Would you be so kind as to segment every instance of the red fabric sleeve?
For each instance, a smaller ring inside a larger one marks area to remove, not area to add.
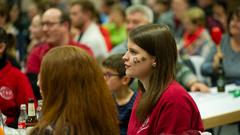
[[[34,96],[33,91],[31,87],[30,83],[28,79],[25,75],[26,74],[24,74],[19,71],[20,72],[18,76],[18,79],[16,93],[17,91],[16,96],[16,102],[19,107],[21,104],[25,104],[27,105],[29,97],[30,98],[34,98],[35,102],[36,105],[36,100]]]

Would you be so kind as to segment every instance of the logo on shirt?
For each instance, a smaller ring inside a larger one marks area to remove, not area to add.
[[[143,123],[139,130],[137,131],[137,135],[138,134],[149,127],[149,116]]]
[[[0,87],[0,95],[3,99],[8,100],[14,99],[13,98],[13,91],[9,88],[5,86],[1,86],[3,87]]]

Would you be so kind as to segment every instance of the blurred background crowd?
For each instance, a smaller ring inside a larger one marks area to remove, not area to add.
[[[117,86],[110,82],[112,76],[119,75],[118,71],[124,69],[116,69],[122,66],[118,63],[111,65],[113,63],[121,60],[122,55],[118,56],[113,56],[117,54],[124,54],[127,50],[127,41],[129,32],[139,26],[146,24],[154,23],[167,25],[170,29],[176,41],[179,55],[176,72],[177,79],[188,91],[208,91],[209,87],[217,86],[217,68],[220,62],[219,59],[223,58],[223,67],[226,79],[226,83],[240,83],[240,0],[84,0],[4,0],[0,0],[0,27],[6,31],[6,34],[0,30],[0,43],[5,43],[5,48],[0,47],[1,62],[0,69],[0,76],[7,72],[4,70],[6,61],[10,62],[13,67],[21,70],[21,81],[16,89],[26,89],[26,93],[25,100],[17,100],[20,102],[13,106],[19,108],[21,103],[27,103],[28,97],[34,97],[38,100],[42,98],[37,83],[40,66],[43,56],[52,48],[63,45],[71,45],[78,46],[83,49],[91,56],[107,69],[103,70],[105,79],[110,87],[113,91],[117,89],[110,86]],[[212,38],[211,31],[216,27],[220,29],[222,36],[220,43],[216,43]],[[131,89],[136,90],[137,85],[136,80],[127,78],[130,80],[123,84],[126,90],[131,83]],[[128,91],[130,96],[135,98],[136,93]],[[220,45],[221,54],[217,53],[217,46]],[[9,120],[9,126],[17,120]],[[128,98],[128,101],[132,103],[134,99]],[[7,115],[16,115],[1,111]],[[2,101],[0,110],[5,110],[2,106]],[[125,75],[123,72],[121,77]]]

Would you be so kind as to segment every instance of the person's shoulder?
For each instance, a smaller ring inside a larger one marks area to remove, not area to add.
[[[173,16],[173,11],[169,10],[170,11],[165,12],[161,15],[163,18]]]
[[[5,67],[6,71],[5,69],[6,73],[7,73],[15,77],[16,78],[20,79],[26,76],[25,75],[25,74],[21,72],[18,68],[15,67],[9,62],[8,61]]]
[[[160,22],[163,21],[163,22],[167,20],[171,20],[173,17],[173,12],[172,11],[168,11],[164,13],[160,16],[159,20]]]
[[[231,36],[228,34],[223,34],[222,39],[220,45],[223,52],[225,52],[231,48],[232,47],[228,44],[230,44],[230,40]]]
[[[223,34],[221,43],[224,44],[228,44],[229,45],[230,40],[231,36],[230,35],[225,33],[226,34]]]
[[[125,40],[125,41],[116,46],[110,51],[110,55],[117,54],[119,54],[126,53],[127,49],[127,40]]]
[[[194,104],[194,100],[192,98],[188,93],[178,82],[174,81],[175,82],[172,82],[166,90],[165,90],[160,99],[159,102],[162,102],[162,104],[175,105],[180,106],[178,105],[182,106],[186,106],[190,104],[192,104],[189,106],[193,106],[191,105]]]
[[[37,45],[33,48],[32,49],[30,53],[30,54],[34,53],[38,53],[40,51],[44,50],[49,49],[49,45],[46,43],[41,43]]]
[[[184,88],[175,80],[173,81],[169,84],[169,85],[167,89],[170,91],[176,91],[176,89],[180,90],[184,90]]]
[[[187,91],[186,91],[182,85],[181,85],[176,81],[172,81],[168,86],[164,92],[163,94],[165,98],[171,98],[175,99],[188,95]]]
[[[72,40],[69,42],[69,45],[76,46],[86,51],[89,55],[93,56],[93,51],[90,49],[92,48],[90,48],[86,45]]]

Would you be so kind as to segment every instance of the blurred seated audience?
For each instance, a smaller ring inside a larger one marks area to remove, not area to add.
[[[182,85],[187,89],[185,90],[192,91],[209,92],[209,87],[204,83],[206,82],[201,82],[188,66],[182,61],[180,60],[182,59],[178,59],[176,67],[176,80]]]
[[[30,2],[32,3],[28,4],[27,10],[26,13],[27,11],[27,16],[30,22],[31,21],[32,21],[34,17],[38,15],[39,14],[41,14],[42,10],[38,4],[34,2]]]
[[[170,1],[168,0],[147,0],[146,2],[147,6],[153,10],[154,16],[154,23],[157,23],[158,19],[160,18],[162,14],[168,12],[170,9]]]
[[[165,25],[169,25],[168,26],[170,29],[175,38],[176,42],[178,43],[181,38],[182,38],[184,30],[181,20],[185,12],[186,12],[190,5],[189,4],[189,0],[172,0],[170,6],[171,7],[170,10],[162,14],[161,15],[158,20],[158,23]]]
[[[216,46],[213,46],[205,61],[202,65],[201,70],[203,75],[208,76],[210,76],[212,80],[212,85],[216,85],[217,74],[216,73],[217,69],[219,65],[220,59],[223,59],[223,67],[225,75],[226,83],[238,83],[239,85],[240,79],[240,69],[239,71],[240,65],[240,7],[239,7],[229,16],[228,23],[228,32],[224,35],[223,36],[221,41],[220,46],[221,53],[217,53],[217,51]]]
[[[91,55],[93,55],[92,50],[88,47],[85,45],[75,42],[71,39],[69,30],[70,30],[70,18],[59,9],[55,8],[51,8],[47,10],[43,13],[42,20],[42,30],[44,34],[44,39],[46,43],[42,43],[32,49],[27,59],[26,69],[26,73],[31,82],[32,88],[33,86],[34,93],[37,99],[41,99],[41,94],[40,96],[39,90],[36,83],[37,81],[37,75],[39,72],[42,59],[45,54],[51,49],[58,46],[66,45],[70,45],[77,46],[83,49],[89,53]]]
[[[19,31],[18,30],[14,25],[14,24],[19,16],[19,8],[17,4],[17,3],[8,4],[7,1],[3,1],[3,2],[0,1],[1,6],[0,7],[0,27],[4,28],[8,34],[9,33],[10,33],[14,35],[15,36],[17,35]]]
[[[225,1],[216,1],[213,5],[212,10],[213,14],[212,16],[215,20],[215,24],[212,24],[212,27],[217,26],[221,29],[223,33],[227,31],[227,20],[228,12],[227,5]]]
[[[27,52],[30,53],[32,49],[33,48],[39,44],[43,43],[44,41],[44,34],[42,30],[41,20],[41,16],[42,15],[38,14],[34,16],[32,20],[31,24],[29,28],[30,34],[30,43],[27,49]]]
[[[114,47],[126,40],[127,36],[127,33],[126,22],[124,9],[122,9],[121,5],[114,5],[111,9],[111,11],[109,15],[109,22],[105,23],[104,26],[109,32],[110,36],[111,42],[113,46]]]
[[[90,1],[84,0],[82,1],[76,1],[71,4],[70,11],[70,16],[72,25],[79,30],[80,33],[74,40],[80,43],[86,44],[92,50],[94,55],[100,63],[101,63],[103,59],[107,57],[108,51],[106,42],[97,23],[98,17],[98,13],[96,9],[94,4]]]
[[[117,0],[103,0],[100,6],[99,11],[99,15],[100,23],[103,24],[107,23],[109,20],[109,16],[112,6],[116,4],[117,2]]]
[[[135,5],[128,7],[126,11],[127,27],[127,31],[129,32],[134,29],[138,27],[143,25],[152,23],[153,21],[153,13],[151,9],[146,6],[142,5]],[[179,59],[178,58],[177,75],[177,79],[187,90],[198,91],[208,91],[208,87],[203,83],[199,81],[192,71]],[[116,54],[123,53],[127,52],[127,41],[124,41],[123,43],[113,48],[110,54]]]
[[[149,23],[153,23],[153,14],[152,10],[148,7],[144,5],[136,4],[138,5],[133,5],[127,8],[126,11],[126,15],[127,31],[128,33],[132,30],[142,25],[149,24]],[[111,50],[110,54],[123,53],[125,53],[127,50],[127,39],[121,43]]]
[[[205,15],[205,21],[206,27],[208,31],[211,31],[212,28],[218,26],[216,27],[220,27],[224,32],[224,26],[220,20],[221,19],[223,19],[222,13],[219,12],[222,12],[220,8],[220,11],[218,6],[216,9],[216,5],[220,4],[221,5],[220,3],[222,3],[226,6],[225,7],[227,6],[227,1],[223,0],[197,0],[197,4],[199,8],[200,8],[204,11]]]
[[[205,58],[209,52],[211,47],[213,44],[211,37],[208,32],[205,28],[205,15],[203,10],[197,7],[192,7],[194,8],[189,8],[184,14],[181,20],[184,27],[185,33],[184,31],[183,37],[178,45],[179,50],[180,52],[180,56],[184,57],[197,55],[202,57]]]

